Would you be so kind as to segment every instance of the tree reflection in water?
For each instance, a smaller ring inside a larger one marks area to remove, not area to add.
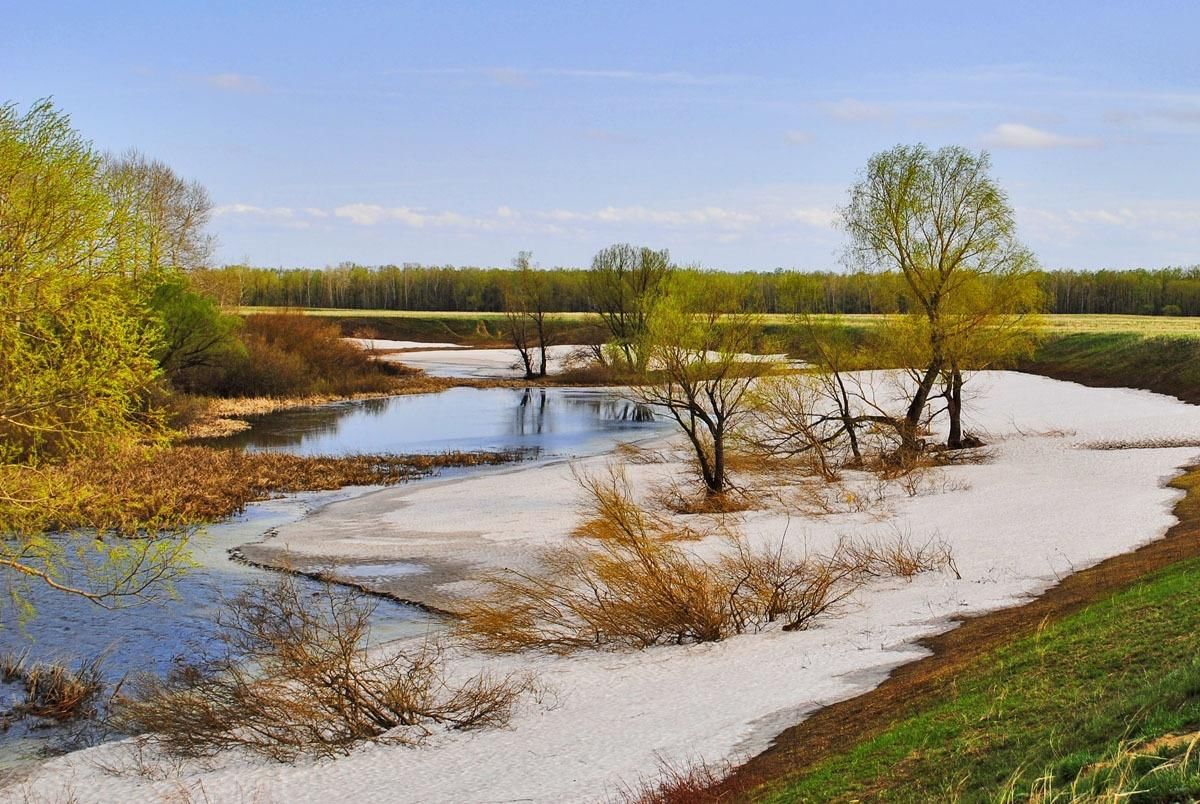
[[[313,454],[339,454],[377,452],[401,453],[512,448],[576,453],[597,438],[624,440],[622,432],[664,427],[650,409],[605,389],[528,387],[521,389],[453,389],[437,394],[392,397],[282,412],[252,419],[253,429],[224,439],[213,440],[212,445]]]

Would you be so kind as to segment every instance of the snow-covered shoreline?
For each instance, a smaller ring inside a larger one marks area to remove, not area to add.
[[[970,429],[988,433],[990,461],[947,468],[931,492],[910,497],[893,488],[877,512],[790,517],[778,507],[745,513],[741,526],[746,535],[816,551],[830,548],[839,537],[906,534],[915,541],[938,538],[950,544],[961,579],[944,572],[870,585],[836,615],[803,632],[747,634],[713,644],[555,658],[458,656],[462,672],[482,667],[535,670],[544,692],[527,700],[507,729],[435,736],[422,748],[371,745],[341,760],[280,765],[227,756],[204,766],[184,764],[167,779],[108,775],[97,766],[119,764],[125,748],[109,744],[47,762],[5,795],[56,800],[72,792],[79,801],[157,801],[190,789],[197,800],[320,801],[351,795],[357,801],[584,801],[602,799],[621,785],[653,774],[661,761],[738,759],[762,750],[777,733],[816,708],[872,689],[895,666],[922,656],[916,640],[951,628],[951,618],[1009,606],[1047,589],[1058,578],[1161,537],[1175,520],[1170,511],[1181,493],[1165,485],[1181,468],[1200,459],[1198,447],[1089,449],[1090,444],[1200,438],[1200,408],[1149,392],[1090,388],[1022,374],[998,373],[977,377]],[[575,465],[555,463],[376,492],[325,507],[274,538],[293,555],[363,560],[459,561],[473,569],[527,564],[544,547],[565,540],[577,518],[578,490],[572,471],[602,469],[612,458],[593,458]],[[677,463],[632,465],[629,475],[638,483],[684,471]],[[448,577],[436,594],[470,593],[471,583]]]

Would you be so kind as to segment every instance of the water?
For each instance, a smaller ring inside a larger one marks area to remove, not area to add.
[[[545,458],[599,454],[619,444],[663,432],[667,425],[642,408],[611,391],[596,389],[461,389],[431,395],[405,396],[282,412],[258,418],[249,431],[210,444],[305,454],[408,453],[456,450],[536,450]],[[192,556],[198,565],[175,584],[176,599],[112,611],[33,584],[27,592],[38,614],[23,626],[12,620],[12,606],[0,606],[0,651],[25,651],[34,660],[65,660],[70,663],[103,653],[105,674],[112,682],[137,671],[167,672],[176,656],[194,655],[211,641],[213,622],[220,603],[251,584],[274,581],[276,573],[230,561],[227,550],[260,539],[268,530],[298,519],[314,507],[357,493],[356,488],[339,491],[295,495],[251,505],[244,514],[210,527],[192,541]],[[437,620],[417,608],[380,600],[372,621],[373,640],[378,642],[426,633],[438,626]],[[326,568],[336,577],[368,586],[427,571],[420,564],[400,563],[337,564]],[[0,736],[0,770],[30,762],[55,736],[16,728]],[[299,582],[316,590],[316,582],[301,578]]]
[[[253,429],[209,443],[258,450],[286,451],[299,454],[412,453],[489,450],[536,449],[548,456],[597,454],[619,443],[664,430],[664,424],[648,409],[609,390],[569,388],[490,389],[458,388],[435,394],[400,396],[281,412],[253,420]]]

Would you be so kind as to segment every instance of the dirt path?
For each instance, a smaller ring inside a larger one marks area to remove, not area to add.
[[[754,790],[785,775],[793,775],[829,756],[851,749],[937,698],[975,659],[1038,628],[1045,621],[1058,620],[1177,561],[1200,556],[1200,466],[1194,466],[1170,484],[1188,493],[1173,509],[1179,522],[1161,539],[1073,574],[1028,603],[963,620],[956,629],[920,641],[933,655],[897,668],[885,682],[868,693],[825,707],[776,737],[771,747],[735,770],[733,774],[702,797],[689,797],[687,801],[729,801],[752,800]]]

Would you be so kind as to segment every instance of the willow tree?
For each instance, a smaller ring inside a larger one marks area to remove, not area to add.
[[[627,244],[617,244],[601,250],[595,257],[586,283],[590,306],[599,316],[611,337],[610,343],[630,371],[640,372],[647,366],[648,352],[645,345],[651,313],[663,296],[673,271],[668,250],[659,251]]]
[[[750,411],[750,392],[757,379],[772,372],[774,365],[770,360],[753,354],[762,330],[761,316],[739,310],[729,285],[733,278],[726,274],[678,274],[649,317],[646,338],[646,356],[651,372],[648,383],[636,388],[640,401],[664,411],[680,426],[694,451],[707,499],[719,498],[730,489],[725,460],[727,440]]]
[[[149,579],[161,577],[176,554],[169,545],[125,540],[107,543],[92,534],[71,538],[46,535],[45,530],[65,518],[82,503],[82,491],[56,481],[55,464],[113,446],[154,437],[161,424],[150,400],[160,378],[153,354],[161,337],[128,270],[131,260],[123,235],[137,211],[117,204],[101,158],[48,101],[40,101],[21,114],[13,104],[0,106],[0,487],[0,565],[10,576],[36,580],[99,600],[144,592]],[[92,585],[67,580],[69,565],[87,568]],[[71,565],[68,553],[81,560]]]
[[[990,329],[1016,318],[1033,307],[1034,257],[1016,238],[1013,210],[1004,192],[990,175],[989,154],[952,146],[933,151],[923,145],[901,146],[872,156],[861,179],[851,188],[849,204],[841,213],[849,236],[848,261],[859,267],[895,270],[902,278],[912,320],[907,330],[919,339],[908,352],[915,385],[903,418],[898,422],[906,447],[916,447],[918,430],[940,380],[947,382],[952,422],[948,447],[962,446],[961,414],[963,371],[972,368]]]

